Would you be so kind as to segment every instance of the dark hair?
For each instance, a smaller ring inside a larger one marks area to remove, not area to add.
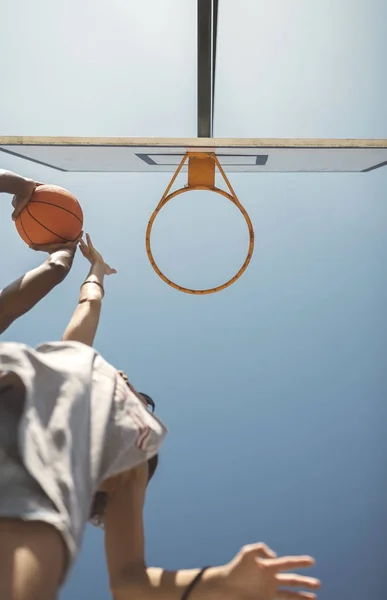
[[[89,521],[96,526],[103,526],[103,519],[106,509],[108,501],[108,492],[104,491],[97,491],[94,495],[89,515]],[[148,460],[148,483],[149,483],[157,469],[159,458],[157,454]],[[155,409],[155,404],[152,398],[148,395],[141,392],[141,396],[146,400],[147,404],[152,410],[153,413]],[[130,387],[128,379],[125,373],[121,371],[118,371],[121,377],[125,380],[126,384]]]
[[[152,398],[148,395],[142,392],[140,392],[141,396],[144,397],[147,403],[148,407],[150,406],[152,410],[153,413],[155,409],[155,404]]]
[[[91,508],[89,514],[89,520],[93,525],[101,527],[103,526],[103,518],[105,514],[108,501],[108,492],[104,491],[97,491],[94,495]],[[148,484],[153,476],[157,468],[158,464],[158,454],[157,454],[148,460]]]

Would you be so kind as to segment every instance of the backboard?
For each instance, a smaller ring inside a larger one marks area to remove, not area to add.
[[[25,137],[0,137],[0,153],[6,153],[31,162],[62,172],[174,172],[187,151],[215,152],[225,172],[245,172],[254,173],[277,172],[289,173],[300,172],[318,173],[327,172],[367,172],[387,166],[387,139],[368,140],[364,139],[279,139],[147,138]]]

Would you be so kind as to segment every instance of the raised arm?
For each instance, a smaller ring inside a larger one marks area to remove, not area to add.
[[[144,553],[143,509],[148,478],[146,463],[124,475],[113,478],[104,484],[103,489],[108,492],[109,498],[104,519],[105,545],[111,590],[115,600],[179,600],[183,599],[200,600],[270,600],[278,599],[311,600],[316,596],[312,593],[320,587],[320,583],[317,579],[296,574],[288,574],[283,571],[313,566],[314,560],[309,556],[301,556],[277,558],[274,552],[264,544],[254,544],[243,548],[230,563],[207,569],[188,595],[184,595],[201,570],[193,569],[174,571],[166,571],[162,568],[146,567]],[[303,587],[309,593],[294,590]]]
[[[104,519],[105,547],[111,590],[115,600],[129,600],[134,597],[138,600],[180,600],[185,589],[198,574],[201,569],[192,569],[173,572],[168,572],[158,568],[147,568],[145,562],[145,546],[143,522],[143,509],[148,478],[148,467],[146,463],[123,475],[117,476],[106,482],[102,489],[108,492],[109,498]],[[209,569],[203,575],[196,599],[217,600],[226,600],[225,596],[219,591],[214,583],[217,577],[217,569]]]
[[[0,333],[4,332],[14,321],[32,308],[66,277],[71,268],[76,247],[76,242],[65,244],[35,247],[34,249],[48,252],[50,256],[38,267],[29,271],[4,289],[0,291]],[[12,217],[14,220],[30,199],[36,187],[41,184],[12,172],[0,169],[0,193],[13,194],[12,204],[14,208]]]
[[[16,319],[30,310],[56,286],[64,280],[71,268],[76,248],[76,242],[72,242],[64,245],[48,246],[44,249],[50,253],[49,257],[38,267],[29,271],[18,279],[0,291],[0,333],[4,332]]]
[[[102,257],[94,247],[88,234],[86,235],[87,245],[82,239],[80,242],[80,248],[83,254],[91,263],[91,267],[87,276],[81,287],[79,299],[77,306],[63,336],[63,340],[78,341],[90,346],[93,345],[99,322],[104,294],[104,276],[117,272],[105,263]]]

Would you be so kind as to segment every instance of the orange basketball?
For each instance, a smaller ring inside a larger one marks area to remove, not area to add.
[[[42,245],[72,241],[78,238],[82,230],[83,224],[83,214],[81,206],[75,197],[66,189],[53,185],[42,185],[37,187],[31,199],[16,220],[15,224],[20,237],[29,245],[33,244]]]

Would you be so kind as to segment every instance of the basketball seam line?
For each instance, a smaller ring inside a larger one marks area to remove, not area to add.
[[[66,208],[50,202],[38,200],[31,200],[30,203],[31,204],[37,203],[44,204],[56,207],[56,208],[61,209],[67,212],[73,216],[82,224],[82,220],[73,212]]]
[[[31,244],[33,243],[32,240],[25,229],[23,222],[23,215],[21,212],[20,216],[20,220],[21,226],[25,235],[28,239]]]
[[[26,209],[29,215],[37,223],[43,228],[47,230],[49,232],[58,237],[62,240],[67,243],[68,242],[74,241],[78,238],[74,238],[74,240],[68,240],[68,239],[53,231],[46,226],[37,219],[31,214],[27,204]]]

